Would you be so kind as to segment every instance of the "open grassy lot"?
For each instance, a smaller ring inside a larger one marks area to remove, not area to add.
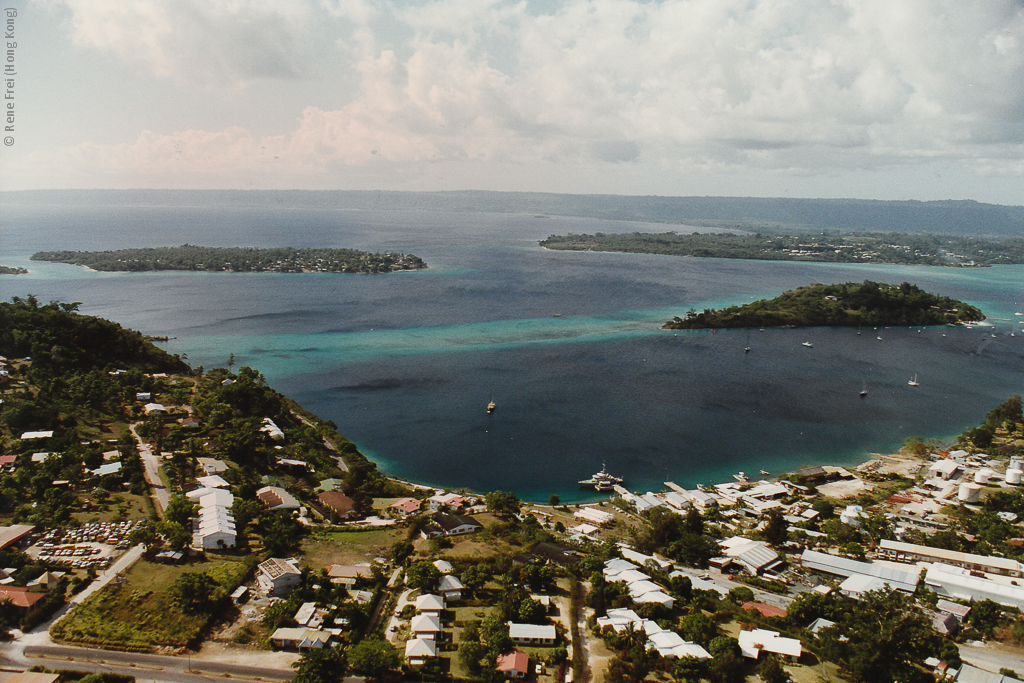
[[[352,564],[370,562],[387,550],[396,542],[405,539],[406,530],[386,527],[364,531],[352,531],[318,532],[303,542],[302,550],[306,564],[318,568],[336,564]]]
[[[90,646],[135,651],[152,651],[161,648],[180,649],[198,642],[213,616],[208,612],[184,613],[168,590],[175,580],[185,572],[207,572],[229,593],[236,587],[251,569],[251,563],[218,558],[179,566],[156,564],[143,560],[130,569],[119,583],[112,583],[74,609],[50,630],[55,640]]]
[[[104,503],[99,503],[90,495],[82,495],[79,499],[83,504],[88,503],[91,509],[74,513],[72,517],[82,524],[98,522],[131,521],[148,519],[152,508],[148,497],[126,493],[112,494]]]

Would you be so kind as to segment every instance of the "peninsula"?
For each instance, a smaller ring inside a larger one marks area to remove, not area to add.
[[[721,310],[709,309],[699,312],[692,309],[682,317],[676,316],[662,327],[669,329],[695,329],[792,326],[797,327],[824,326],[935,325],[979,322],[986,317],[979,309],[961,301],[928,293],[909,283],[893,285],[866,280],[862,283],[815,284],[788,291],[773,299],[763,299],[745,305],[729,307]]]
[[[619,234],[586,234],[552,235],[539,243],[546,248],[563,250],[643,253],[698,257],[821,262],[970,267],[1024,263],[1024,238],[988,239],[959,236],[898,233],[879,233],[825,232],[809,234],[742,233],[738,232],[678,234],[674,232],[656,234],[635,232]]]
[[[426,263],[416,255],[396,253],[372,253],[351,249],[323,248],[269,248],[235,247],[228,248],[208,247],[185,244],[178,247],[143,248],[106,251],[56,251],[38,252],[32,255],[31,260],[58,262],[85,266],[97,271],[119,271],[138,272],[176,270],[193,271],[227,272],[300,273],[380,273],[426,269]]]
[[[11,267],[0,265],[0,275],[10,275],[27,274],[28,272],[25,268],[19,267]]]

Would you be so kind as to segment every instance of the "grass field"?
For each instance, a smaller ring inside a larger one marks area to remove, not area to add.
[[[406,529],[382,528],[369,531],[343,531],[319,533],[303,542],[302,549],[306,564],[316,568],[324,567],[334,564],[352,564],[369,562],[391,547],[396,542],[405,538]]]
[[[98,522],[126,521],[144,520],[150,517],[151,505],[146,497],[127,493],[113,494],[104,504],[93,510],[73,513],[72,518],[83,524]],[[95,504],[90,495],[89,500]]]
[[[241,561],[216,559],[179,566],[156,564],[142,560],[127,572],[122,583],[109,585],[74,609],[51,629],[51,635],[57,640],[90,646],[137,651],[151,651],[161,648],[179,649],[197,643],[210,621],[212,614],[185,614],[167,590],[180,575],[187,571],[208,573],[229,592],[245,577],[250,565]]]

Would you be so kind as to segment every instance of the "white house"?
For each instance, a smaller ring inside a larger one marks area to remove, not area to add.
[[[438,591],[446,600],[457,600],[461,599],[462,592],[465,588],[464,584],[456,577],[450,574],[446,574],[441,577],[439,584]]]
[[[282,597],[287,595],[301,582],[301,572],[298,567],[298,560],[291,559],[270,558],[258,566],[257,581],[262,590],[269,595]]]
[[[414,616],[410,623],[410,631],[415,638],[434,640],[442,630],[438,617],[434,615],[424,614]]]
[[[761,629],[740,631],[738,639],[743,656],[754,659],[758,659],[761,652],[769,652],[781,655],[792,660],[798,659],[802,652],[802,646],[799,640],[781,637],[779,633]]]
[[[415,607],[418,612],[424,614],[431,614],[437,616],[445,609],[445,602],[444,598],[438,595],[430,594],[423,594],[418,597],[415,602]]]
[[[410,667],[419,667],[426,663],[426,660],[437,656],[437,648],[436,641],[417,638],[406,641],[405,656]]]
[[[520,624],[509,622],[509,636],[512,641],[518,644],[531,645],[554,645],[557,637],[556,629],[553,624],[535,625],[537,624]]]

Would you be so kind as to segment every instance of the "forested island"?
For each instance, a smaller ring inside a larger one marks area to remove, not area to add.
[[[981,322],[986,317],[979,309],[956,299],[930,294],[907,282],[897,285],[865,281],[863,283],[815,284],[788,291],[773,299],[764,299],[740,306],[734,306],[720,310],[709,309],[699,312],[692,309],[683,317],[676,316],[662,327],[670,329],[701,329],[792,326],[796,327],[827,326],[931,325]]]
[[[28,273],[27,269],[20,267],[11,267],[0,265],[0,275],[13,275],[26,274]]]
[[[178,247],[143,248],[106,251],[54,251],[38,252],[32,255],[31,260],[58,262],[84,266],[99,271],[119,271],[138,272],[175,270],[221,272],[310,273],[382,273],[425,269],[428,265],[416,255],[397,253],[372,253],[351,249],[323,248],[303,248],[205,247],[186,244]]]
[[[563,250],[644,253],[699,257],[771,260],[969,267],[1024,263],[1024,238],[984,239],[964,236],[891,233],[824,232],[819,234],[788,235],[762,232],[754,233],[634,233],[619,234],[584,234],[552,235],[539,243],[546,248]]]

